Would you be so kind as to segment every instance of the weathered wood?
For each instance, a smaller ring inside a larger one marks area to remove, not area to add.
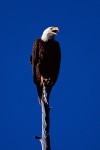
[[[49,106],[49,102],[47,98],[47,93],[45,83],[43,86],[43,94],[41,103],[42,111],[42,136],[41,140],[42,150],[51,150],[50,141],[49,131],[50,127],[50,120],[49,113],[50,111]]]
[[[46,86],[47,85],[43,84],[43,92],[41,102],[42,116],[42,137],[41,138],[37,136],[35,136],[35,139],[39,140],[41,142],[42,150],[51,150],[50,141],[49,131],[50,127],[50,118],[49,114],[50,110],[49,105],[49,100],[48,91],[46,90]]]
[[[51,150],[50,146],[50,142],[49,129],[49,106],[50,105],[46,104],[43,100],[41,104],[42,110],[42,136],[41,140],[42,150]]]

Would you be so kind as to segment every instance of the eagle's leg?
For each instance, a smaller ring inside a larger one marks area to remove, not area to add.
[[[49,85],[51,78],[44,78],[42,75],[41,78],[41,84],[42,86],[45,81],[47,85],[48,83]]]
[[[43,84],[44,79],[42,75],[41,78],[41,83],[40,81],[41,85],[43,85]]]

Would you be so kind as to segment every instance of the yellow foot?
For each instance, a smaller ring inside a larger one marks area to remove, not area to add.
[[[41,76],[41,85],[43,85],[43,80],[44,80],[43,76]]]

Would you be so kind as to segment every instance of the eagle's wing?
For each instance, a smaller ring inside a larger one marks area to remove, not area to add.
[[[55,44],[55,53],[56,51],[55,55],[55,59],[54,68],[56,69],[53,70],[52,77],[52,85],[54,85],[58,77],[59,72],[60,68],[61,56],[61,51],[60,46],[58,41],[56,41]]]
[[[30,59],[31,65],[32,63],[32,56],[31,54]]]
[[[32,55],[30,57],[30,61],[34,69],[34,65],[37,63],[38,59],[38,50],[39,40],[36,40],[33,45],[32,50]]]
[[[60,46],[58,41],[56,41],[56,46],[57,52],[56,59],[56,63],[57,73],[58,75],[60,67],[61,59],[61,53]]]

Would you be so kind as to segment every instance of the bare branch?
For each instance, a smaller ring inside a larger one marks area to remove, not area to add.
[[[47,86],[43,85],[43,94],[41,102],[42,112],[42,135],[41,142],[42,150],[51,150],[50,141],[49,131],[50,125],[49,126],[50,122],[49,119],[50,121],[49,114],[50,111],[49,104],[47,97],[48,92],[47,94],[46,92],[46,87]]]

